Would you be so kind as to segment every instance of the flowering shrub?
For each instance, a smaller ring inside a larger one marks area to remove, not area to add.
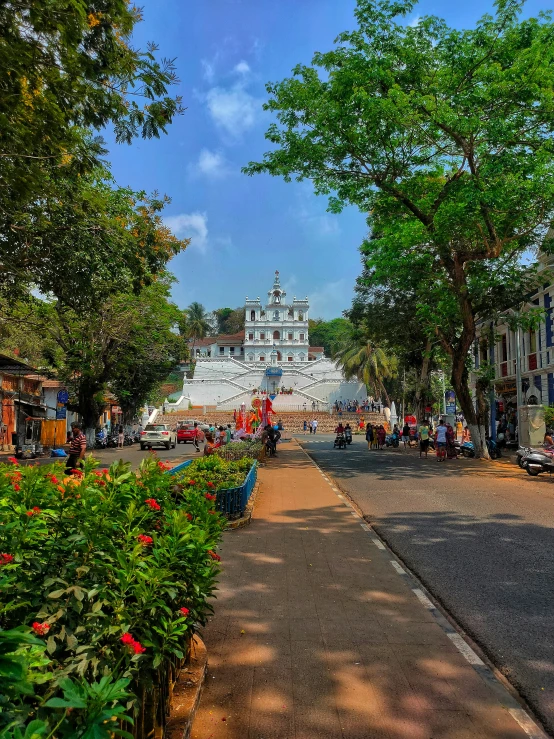
[[[180,472],[174,475],[174,479],[184,486],[185,490],[190,490],[192,494],[199,489],[206,490],[211,494],[220,490],[238,487],[242,485],[255,460],[247,456],[235,461],[228,461],[216,455],[209,455],[195,460]]]
[[[31,638],[15,654],[39,653],[37,671],[31,692],[18,692],[14,700],[5,700],[5,685],[0,679],[0,737],[24,736],[29,719],[44,722],[46,736],[55,732],[56,738],[90,736],[75,728],[82,725],[87,696],[106,696],[107,724],[94,722],[94,737],[131,736],[125,706],[136,708],[146,692],[169,681],[187,652],[189,640],[211,610],[208,600],[215,589],[218,555],[214,556],[225,521],[213,508],[208,480],[218,485],[205,468],[184,494],[153,457],[144,460],[138,473],[132,473],[124,463],[115,464],[108,470],[93,470],[94,461],[87,461],[82,475],[66,477],[61,466],[19,467],[0,465],[0,635],[18,630]],[[157,722],[163,724],[164,707],[160,702]],[[115,726],[109,719],[117,716]]]

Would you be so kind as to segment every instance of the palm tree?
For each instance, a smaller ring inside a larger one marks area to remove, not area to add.
[[[371,394],[375,397],[384,397],[386,406],[390,408],[390,400],[384,384],[384,380],[394,377],[397,371],[397,361],[395,356],[389,354],[383,349],[373,344],[362,326],[334,352],[333,356],[339,366],[342,370],[347,380],[355,378],[364,383]]]
[[[193,339],[193,343],[191,353],[192,358],[194,361],[194,347],[197,339],[206,337],[212,328],[208,315],[203,305],[198,302],[194,301],[189,306],[184,312],[183,328],[184,328],[188,337]]]

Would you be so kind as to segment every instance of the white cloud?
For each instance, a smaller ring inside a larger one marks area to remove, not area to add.
[[[189,167],[189,171],[193,174],[198,174],[213,179],[218,179],[228,175],[228,167],[224,156],[219,152],[206,149],[202,149],[197,162]]]
[[[327,283],[309,296],[310,300],[310,314],[312,318],[320,317],[326,319],[336,318],[342,316],[342,311],[346,309],[350,306],[352,298],[352,286],[346,278],[342,278],[336,281]]]
[[[419,24],[421,20],[421,16],[417,15],[408,23],[408,26],[413,27],[417,27]]]
[[[241,75],[245,75],[249,73],[250,71],[250,67],[246,61],[245,60],[241,60],[235,67],[233,71],[238,74]]]
[[[258,112],[261,106],[259,101],[244,89],[241,82],[230,88],[213,87],[207,93],[205,98],[209,112],[215,124],[232,138],[237,139],[255,124]]]
[[[204,253],[208,245],[207,213],[194,212],[189,214],[180,214],[173,216],[168,216],[164,218],[165,225],[169,227],[175,235],[181,238],[191,238],[191,246]]]
[[[216,57],[214,60],[210,61],[203,59],[202,58],[201,63],[203,70],[203,77],[207,82],[212,83],[214,79],[215,75],[215,67]]]

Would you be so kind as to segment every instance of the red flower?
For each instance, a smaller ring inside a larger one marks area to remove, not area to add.
[[[208,554],[213,560],[217,561],[221,561],[221,557],[216,553],[212,550],[208,550]]]
[[[131,634],[127,632],[121,637],[121,641],[124,645],[129,647],[135,654],[140,654],[146,651],[146,648],[141,645],[137,640],[135,640]]]
[[[14,471],[8,475],[12,481],[12,482],[16,482],[21,481],[22,477],[22,473],[19,471]]]
[[[10,554],[6,553],[0,553],[0,565],[5,565],[9,564],[14,561],[14,556]]]
[[[187,512],[186,515],[189,521],[192,521],[193,519],[193,515],[192,517],[191,513]]]
[[[15,457],[11,456],[12,457],[8,457],[8,461],[15,465],[18,465],[19,463],[17,459]]]
[[[13,484],[13,489],[16,491],[20,491],[21,487],[20,489],[20,486],[16,483]]]
[[[161,506],[158,503],[154,498],[150,498],[143,501],[153,510],[161,510]]]
[[[101,471],[102,475],[107,475],[109,472],[110,471],[106,468],[103,468]]]
[[[99,470],[93,470],[92,473],[93,474],[98,477],[102,476],[103,472]]]
[[[195,480],[189,480],[188,484],[191,485],[195,485]]]
[[[82,478],[84,474],[84,472],[80,469],[79,469],[76,468],[71,470],[71,473],[76,476],[80,478]]]
[[[50,478],[51,482],[55,484],[57,484],[59,482],[56,476],[52,475]]]
[[[153,542],[153,538],[149,536],[141,534],[137,538],[140,543],[144,546],[148,546],[152,544]]]
[[[206,500],[211,501],[215,501],[217,498],[217,496],[207,493],[205,495]]]
[[[211,488],[215,487],[213,486],[215,485],[211,482],[207,482],[207,486]]]
[[[50,625],[46,623],[33,622],[32,626],[33,630],[37,635],[42,636],[46,635],[50,629]]]
[[[99,479],[97,480],[96,481],[97,485],[101,486],[102,487],[106,486],[106,481],[104,480]]]
[[[216,515],[217,512],[213,510],[210,510],[208,513],[212,515]]]
[[[26,512],[26,515],[30,517],[41,513],[41,509],[38,507],[36,505],[33,509]]]
[[[158,467],[162,470],[168,470],[172,467],[171,466],[169,463],[165,463],[161,461],[158,461]]]
[[[185,607],[182,607],[179,609],[182,614],[186,617],[190,612],[190,610],[189,609]]]

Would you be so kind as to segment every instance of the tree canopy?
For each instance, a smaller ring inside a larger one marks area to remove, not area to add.
[[[416,309],[429,334],[437,336],[452,362],[452,382],[478,448],[484,432],[478,421],[468,387],[467,354],[475,336],[476,321],[491,314],[529,283],[530,272],[523,258],[528,249],[539,246],[554,215],[554,95],[554,25],[549,14],[520,21],[522,1],[506,0],[497,3],[495,16],[484,16],[472,30],[456,30],[437,17],[423,17],[414,27],[404,21],[416,6],[414,0],[357,0],[357,30],[339,35],[334,50],[314,55],[312,66],[298,65],[292,78],[266,86],[271,97],[265,107],[278,116],[265,135],[273,146],[261,162],[250,164],[244,171],[312,180],[316,193],[327,195],[334,212],[351,203],[366,212],[374,238],[364,245],[364,255],[377,280],[394,281],[399,290],[407,273],[420,275]]]
[[[326,356],[332,356],[340,344],[344,342],[352,333],[353,327],[350,321],[345,318],[337,318],[327,321],[320,319],[309,319],[308,323],[309,335],[309,342],[310,346],[323,346]]]

